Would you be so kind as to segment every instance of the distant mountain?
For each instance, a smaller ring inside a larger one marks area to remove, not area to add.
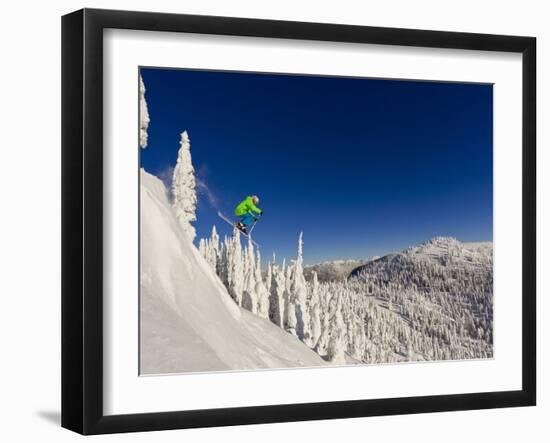
[[[371,334],[371,349],[366,361],[381,361],[395,359],[387,353],[388,348],[408,360],[491,358],[493,353],[493,242],[464,243],[450,237],[437,237],[417,246],[370,261],[352,270],[347,281],[349,290],[371,301],[371,309],[382,308],[389,313],[379,325],[378,330],[390,332]]]
[[[349,279],[369,280],[373,279],[383,283],[388,282],[398,283],[419,288],[432,288],[441,286],[441,284],[467,286],[476,285],[477,289],[486,288],[488,292],[492,292],[493,242],[463,243],[452,237],[437,237],[419,245],[411,247],[401,252],[390,254],[354,268],[349,275]]]
[[[350,274],[351,271],[365,264],[369,261],[368,259],[360,260],[354,260],[350,259],[348,260],[340,260],[328,261],[304,267],[304,275],[307,280],[311,281],[313,277],[313,272],[317,273],[318,280],[321,282],[342,281],[346,279]]]

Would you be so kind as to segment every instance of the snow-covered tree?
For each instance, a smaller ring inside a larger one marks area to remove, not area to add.
[[[292,334],[297,336],[297,329],[298,321],[296,317],[296,306],[294,294],[293,294],[291,285],[292,285],[293,266],[289,265],[285,267],[285,263],[283,263],[283,267],[285,276],[285,289],[283,297],[284,309],[284,316],[283,321],[285,329]]]
[[[216,272],[218,272],[218,261],[222,261],[222,255],[220,251],[219,236],[216,229],[215,224],[212,229],[211,237],[208,239],[200,239],[199,244],[199,251],[209,264],[212,269]]]
[[[209,251],[207,259],[212,267],[216,272],[217,269],[217,262],[219,254],[219,236],[216,229],[215,224],[212,229],[211,238],[209,244]]]
[[[181,133],[180,147],[177,162],[174,171],[172,184],[173,206],[176,216],[184,231],[192,241],[195,237],[196,233],[195,229],[190,223],[197,220],[195,212],[197,202],[195,177],[192,162],[190,148],[190,142],[187,130]]]
[[[334,314],[332,318],[331,333],[328,349],[327,356],[330,361],[335,364],[342,365],[346,363],[345,356],[345,325],[342,314],[342,300],[341,295],[338,296]]]
[[[303,233],[300,233],[298,244],[298,255],[295,262],[292,276],[291,291],[295,305],[296,314],[296,332],[299,339],[311,346],[311,338],[309,314],[307,304],[307,284],[303,272]]]
[[[269,319],[275,324],[280,327],[284,327],[283,321],[284,315],[284,304],[285,280],[284,271],[273,263],[270,266],[272,270],[271,273],[270,297],[269,310]]]
[[[311,286],[310,308],[311,328],[311,338],[310,347],[315,348],[318,342],[321,335],[321,312],[319,292],[319,284],[317,274],[314,270],[313,275],[313,280]]]
[[[230,294],[238,305],[242,306],[242,301],[245,279],[242,253],[241,250],[240,235],[235,231],[227,245],[228,253],[227,265],[228,267],[228,289]]]
[[[150,120],[147,103],[145,97],[146,89],[142,78],[140,74],[139,79],[139,111],[140,133],[140,148],[147,148],[148,138],[148,128]]]
[[[267,291],[270,293],[271,291],[272,278],[273,266],[275,263],[275,254],[273,254],[273,256],[272,260],[268,265],[266,278],[265,283]]]
[[[324,310],[321,320],[321,333],[317,342],[315,349],[318,354],[322,356],[327,355],[328,351],[331,330],[330,326],[330,312]]]
[[[258,296],[256,293],[256,277],[253,245],[250,238],[249,238],[244,257],[244,265],[245,283],[242,302],[242,306],[246,309],[254,313],[258,313]]]
[[[261,256],[259,250],[256,253],[256,259],[255,276],[256,284],[255,291],[257,296],[258,308],[258,315],[263,318],[269,318],[269,292],[266,286],[263,281],[262,277],[261,262]]]

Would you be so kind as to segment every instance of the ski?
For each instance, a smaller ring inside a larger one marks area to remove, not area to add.
[[[222,213],[218,211],[218,216],[223,220],[229,224],[238,232],[246,238],[250,240],[256,247],[260,247],[260,245],[252,239],[250,235],[242,231],[235,226],[235,222],[230,219],[227,217]]]

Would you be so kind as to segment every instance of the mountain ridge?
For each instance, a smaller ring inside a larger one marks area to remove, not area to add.
[[[480,268],[485,271],[492,270],[493,260],[493,245],[491,241],[481,242],[462,242],[453,237],[436,237],[414,246],[409,247],[399,252],[391,253],[354,268],[348,275],[348,279],[359,278],[375,269],[379,273],[383,267],[389,272],[390,268],[406,267],[416,269],[422,264],[435,267],[446,267],[457,270],[468,269],[475,272],[476,268]]]

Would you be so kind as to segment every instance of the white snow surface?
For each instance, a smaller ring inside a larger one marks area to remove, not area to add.
[[[151,374],[313,366],[327,364],[321,357],[293,336],[264,318],[255,315],[237,306],[215,273],[193,244],[176,219],[174,211],[168,200],[166,188],[161,180],[142,169],[140,186],[141,212],[141,240],[140,347],[140,374]]]

